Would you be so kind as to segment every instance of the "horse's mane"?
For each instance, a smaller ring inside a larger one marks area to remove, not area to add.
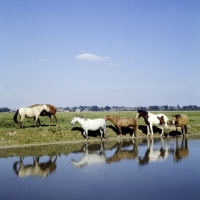
[[[82,119],[86,120],[89,119],[83,116],[74,116],[79,118]]]

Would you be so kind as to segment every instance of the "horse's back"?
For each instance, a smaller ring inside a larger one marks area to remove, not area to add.
[[[182,120],[182,124],[185,125],[189,124],[188,123],[188,118],[186,114],[180,114]]]

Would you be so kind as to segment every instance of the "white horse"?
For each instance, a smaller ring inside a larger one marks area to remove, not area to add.
[[[108,137],[106,129],[106,120],[102,118],[92,119],[85,118],[83,117],[76,116],[72,119],[71,124],[74,124],[75,122],[79,122],[81,125],[84,131],[83,133],[86,138],[87,141],[89,137],[88,136],[88,132],[89,130],[92,131],[100,130],[101,136],[101,141],[103,137],[103,134],[106,134],[106,139],[108,139]]]
[[[97,163],[105,163],[106,161],[106,154],[103,150],[103,146],[101,143],[101,148],[99,152],[93,152],[89,153],[88,150],[88,146],[86,143],[86,146],[84,148],[84,153],[82,157],[79,161],[75,161],[73,158],[71,161],[74,167],[81,167],[94,163],[92,164]]]
[[[20,124],[20,127],[23,127],[23,121],[25,117],[28,118],[35,118],[36,128],[38,125],[38,119],[42,111],[45,110],[46,112],[50,112],[50,108],[45,104],[41,105],[39,105],[31,108],[23,107],[17,110],[13,118],[15,123]],[[17,121],[17,116],[19,115],[20,117],[20,122]]]
[[[164,133],[164,129],[168,129],[169,130],[168,124],[169,120],[169,119],[166,115],[162,114],[153,114],[149,112],[141,110],[138,110],[136,116],[137,120],[138,119],[141,117],[143,117],[145,122],[147,126],[147,136],[150,135],[150,131],[151,129],[152,136],[151,134],[151,136],[152,138],[154,134],[153,129],[153,125],[157,126],[159,125],[162,130],[161,137],[162,137]],[[169,134],[168,132],[168,136],[169,138]],[[150,128],[150,129],[149,131],[149,126]]]

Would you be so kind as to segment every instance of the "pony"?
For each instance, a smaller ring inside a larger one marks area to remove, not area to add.
[[[172,115],[172,124],[175,125],[176,129],[177,132],[178,127],[181,127],[181,134],[183,135],[187,134],[187,129],[188,119],[187,115],[183,114],[179,114],[175,115]],[[184,131],[185,128],[185,133],[183,133]]]
[[[34,155],[33,157],[33,164],[30,164],[26,165],[23,163],[24,157],[20,157],[20,161],[18,161],[14,162],[13,167],[14,172],[18,177],[23,178],[29,176],[34,176],[38,177],[45,178],[50,174],[54,172],[56,169],[56,165],[57,155],[52,162],[52,160],[51,156],[47,162],[40,163],[39,160],[41,158],[34,158]]]
[[[121,135],[117,137],[122,137],[122,127],[132,127],[133,131],[132,138],[135,136],[136,138],[136,132],[138,128],[137,124],[137,120],[134,118],[130,117],[126,118],[122,118],[115,116],[106,115],[105,120],[108,120],[113,123],[118,130],[119,130],[120,134]]]
[[[84,153],[82,157],[79,161],[75,161],[73,158],[71,161],[74,167],[84,167],[84,166],[96,163],[100,163],[98,164],[105,163],[106,161],[106,154],[104,150],[103,149],[103,145],[101,142],[101,147],[99,152],[94,151],[90,153],[88,151],[88,144],[85,144],[84,151]]]
[[[101,130],[100,131],[101,135],[100,137],[101,141],[103,137],[103,134],[106,134],[106,139],[107,141],[108,137],[106,129],[106,123],[105,119],[101,118],[94,119],[90,119],[78,116],[74,116],[71,122],[72,125],[77,122],[79,122],[81,125],[83,129],[83,134],[86,138],[86,142],[89,139],[88,134],[89,129],[91,131]]]
[[[56,114],[57,108],[56,107],[50,104],[45,104],[49,107],[50,111],[48,112],[45,110],[43,110],[40,114],[40,116],[48,116],[50,120],[50,125],[48,126],[51,126],[52,122],[52,117],[51,116],[52,114],[56,122],[56,125],[58,125],[57,118],[55,112]],[[41,104],[35,104],[31,106],[28,107],[31,108],[39,105]],[[38,122],[41,127],[41,125],[40,120],[38,117]]]
[[[46,112],[50,112],[50,111],[49,107],[45,104],[41,105],[40,105],[30,108],[23,107],[19,109],[18,109],[14,115],[13,119],[15,123],[20,124],[21,129],[23,126],[23,121],[25,117],[28,118],[34,118],[36,123],[36,128],[38,125],[38,120],[40,113],[44,110],[48,111]],[[17,116],[19,115],[20,117],[20,122],[17,121]]]
[[[147,136],[151,135],[150,134],[150,131],[151,130],[152,135],[151,136],[152,138],[154,134],[153,129],[153,125],[158,126],[158,125],[160,126],[162,130],[161,137],[163,136],[164,132],[164,128],[168,129],[169,131],[168,122],[169,124],[169,119],[166,115],[162,114],[153,114],[149,112],[141,110],[138,110],[136,115],[136,119],[140,119],[138,118],[143,117],[145,122],[147,126]],[[169,134],[168,132],[168,136],[169,138]],[[149,126],[150,128],[150,129],[149,131]]]

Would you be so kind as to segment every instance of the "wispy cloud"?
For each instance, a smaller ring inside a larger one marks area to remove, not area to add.
[[[118,65],[114,63],[110,58],[106,56],[106,57],[99,56],[95,54],[87,53],[83,53],[85,54],[80,54],[75,57],[75,59],[82,60],[92,61],[97,62],[103,62],[113,66],[117,66]]]
[[[42,58],[39,58],[38,61],[41,62],[47,62],[47,60]]]
[[[75,57],[77,59],[85,60],[92,61],[101,62],[110,61],[110,58],[108,57],[102,57],[94,54],[86,53],[84,54],[80,54]]]

